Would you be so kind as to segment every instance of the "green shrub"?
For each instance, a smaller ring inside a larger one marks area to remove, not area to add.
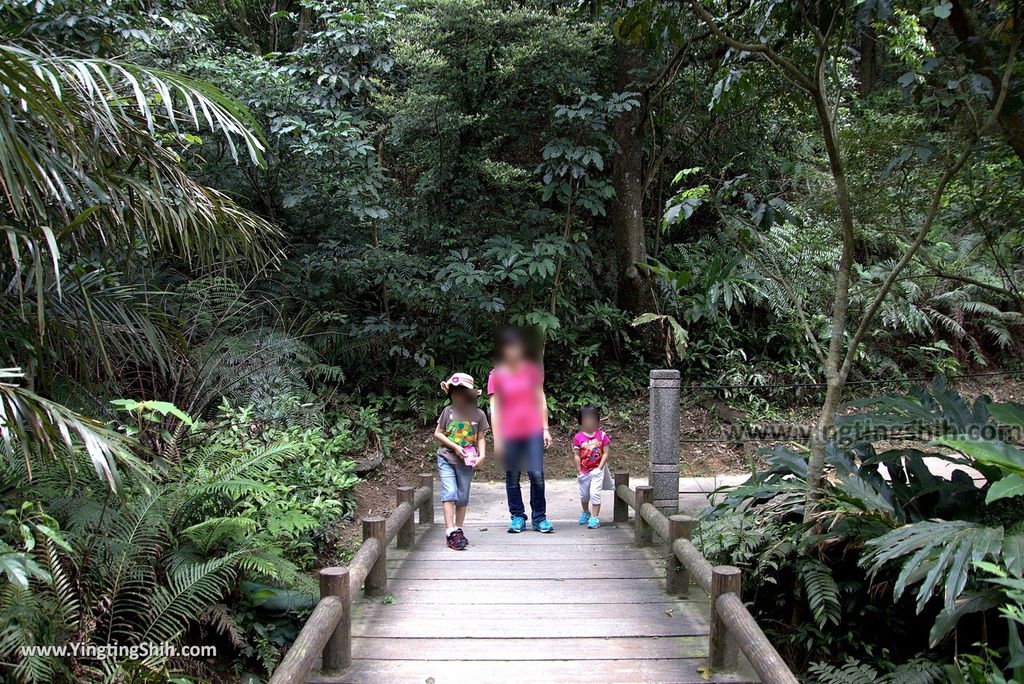
[[[698,542],[709,559],[745,568],[744,594],[791,662],[821,682],[866,681],[934,681],[931,669],[907,670],[918,654],[928,649],[931,661],[953,663],[947,635],[963,620],[1008,603],[974,569],[979,560],[999,564],[1008,582],[1020,582],[1024,574],[1020,478],[1024,468],[1024,452],[1011,441],[1012,429],[1023,426],[1024,413],[1019,405],[994,403],[986,396],[969,405],[941,379],[902,396],[880,396],[851,403],[840,417],[838,437],[825,451],[830,473],[811,516],[805,516],[807,463],[800,448],[780,445],[764,451],[771,466],[723,496],[717,505],[705,511]],[[962,660],[964,671],[1013,655],[1016,627],[1008,635],[994,629],[974,660]],[[923,459],[942,459],[980,472],[979,483],[961,469],[948,476],[932,473]]]
[[[159,463],[154,480],[122,477],[123,491],[115,496],[89,473],[88,456],[75,451],[64,461],[40,460],[30,481],[25,465],[0,464],[0,500],[8,510],[0,520],[0,566],[8,578],[0,586],[0,657],[13,664],[12,681],[99,680],[106,676],[96,662],[81,658],[20,658],[18,647],[28,644],[58,644],[73,640],[96,645],[179,641],[205,634],[205,643],[213,642],[242,656],[233,665],[239,673],[252,660],[268,671],[296,630],[296,622],[317,591],[306,574],[331,543],[324,531],[353,512],[356,478],[350,454],[360,441],[349,429],[280,428],[254,419],[251,409],[223,406],[217,419],[187,432],[177,453]],[[175,663],[162,657],[143,661],[107,660],[104,667],[123,676],[162,676],[174,671]],[[150,423],[161,424],[169,412],[151,411],[139,404],[127,403],[140,424],[130,431],[144,433]]]

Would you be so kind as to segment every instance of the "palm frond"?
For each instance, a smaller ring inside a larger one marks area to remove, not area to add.
[[[82,211],[92,204],[80,201],[102,195],[105,183],[89,174],[90,163],[81,144],[91,137],[115,155],[130,153],[133,141],[124,139],[125,126],[131,121],[130,131],[141,130],[153,138],[161,128],[179,132],[183,126],[220,132],[233,158],[238,159],[238,143],[244,147],[253,163],[261,166],[266,145],[253,116],[238,102],[211,85],[175,73],[113,60],[44,55],[12,45],[0,45],[0,85],[6,93],[0,125],[5,135],[0,136],[0,154],[7,162],[4,168],[5,193],[16,213],[46,214],[50,202],[56,201],[66,209]],[[39,141],[29,140],[30,123],[40,123],[52,129],[53,140],[64,144],[64,149],[48,149]],[[11,192],[15,188],[30,190],[25,194]]]
[[[0,446],[8,460],[23,459],[30,479],[32,474],[31,463],[39,450],[52,459],[81,447],[89,456],[96,473],[116,492],[119,484],[119,463],[127,466],[140,475],[147,476],[151,469],[131,452],[130,443],[126,438],[92,419],[81,415],[55,402],[47,400],[12,382],[23,377],[19,369],[0,369]]]
[[[90,234],[104,245],[129,245],[143,238],[154,248],[218,262],[245,256],[269,258],[267,238],[278,233],[269,223],[243,209],[225,195],[200,184],[187,174],[174,147],[182,147],[181,127],[218,132],[236,159],[242,147],[254,163],[261,164],[265,145],[248,110],[212,86],[174,73],[111,60],[74,58],[41,54],[11,45],[0,45],[0,178],[0,194],[9,218],[0,229],[5,235],[16,283],[22,291],[34,286],[38,299],[51,275],[61,292],[60,256],[76,235]],[[42,330],[44,311],[40,306],[37,313]]]
[[[98,268],[82,273],[62,265],[63,285],[59,293],[54,279],[48,280],[44,288],[42,305],[46,312],[46,338],[48,346],[58,363],[52,364],[55,372],[79,366],[93,368],[98,360],[112,376],[115,366],[124,360],[163,371],[169,367],[170,348],[174,337],[170,316],[157,304],[168,295],[151,291],[132,283],[123,282],[123,274]],[[28,312],[28,318],[35,318],[32,309],[38,302],[20,302],[15,298],[0,299],[0,313],[14,320]]]
[[[1020,547],[1017,543],[1007,544],[1002,526],[990,527],[977,523],[961,520],[948,521],[930,520],[903,526],[867,542],[868,552],[861,562],[875,575],[886,564],[899,558],[903,563],[894,587],[894,596],[898,599],[911,585],[920,584],[916,591],[918,612],[922,611],[929,600],[936,594],[943,594],[945,610],[952,610],[955,601],[964,590],[973,564],[979,561],[1002,562],[1004,543],[1007,549]],[[1019,573],[1020,559],[1013,564]]]

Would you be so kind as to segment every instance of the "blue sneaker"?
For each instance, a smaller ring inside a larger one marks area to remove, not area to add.
[[[519,516],[513,516],[507,530],[508,533],[520,533],[525,530],[526,522],[526,518]]]
[[[601,524],[599,518],[595,516],[590,516],[587,525],[588,529],[595,529],[599,528]]]
[[[532,524],[532,530],[544,533],[549,533],[553,532],[553,526],[546,518],[538,522],[533,520]]]
[[[583,525],[587,524],[590,518],[590,514],[587,512],[582,512],[578,520],[578,524]]]

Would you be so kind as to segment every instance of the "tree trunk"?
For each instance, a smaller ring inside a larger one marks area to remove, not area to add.
[[[558,259],[554,276],[549,307],[550,313],[554,316],[557,312],[557,306],[560,290],[565,257],[561,255]],[[563,230],[563,240],[568,241],[571,234],[575,201],[575,185],[574,181],[570,179],[569,197],[567,201],[566,212]]]
[[[815,79],[816,90],[810,94],[814,103],[833,178],[839,214],[839,238],[842,244],[841,255],[836,267],[836,280],[831,319],[830,338],[823,369],[826,377],[826,396],[819,412],[819,416],[811,435],[807,482],[809,487],[805,509],[805,521],[812,517],[824,472],[825,443],[830,439],[848,371],[843,368],[844,348],[849,305],[849,291],[854,259],[855,228],[852,213],[852,202],[845,177],[845,171],[834,120],[825,92],[825,82],[822,59],[818,66]]]
[[[810,487],[805,508],[805,520],[809,520],[814,512],[814,505],[824,476],[825,454],[825,448],[832,435],[845,381],[845,378],[830,378],[826,384],[826,395],[822,405],[816,422],[811,431],[809,443],[808,473],[807,480]]]
[[[256,39],[243,4],[229,8],[225,0],[218,0],[219,7],[228,22],[248,43],[251,50],[257,54],[262,53],[263,51]]]
[[[298,50],[304,45],[305,39],[312,25],[312,10],[308,7],[301,7],[298,23],[293,42],[292,50]]]
[[[860,58],[858,63],[859,85],[859,92],[862,97],[869,95],[874,90],[875,82],[876,42],[875,31],[870,24],[862,29],[860,44]]]
[[[960,44],[957,49],[967,58],[970,67],[990,81],[992,88],[992,102],[999,101],[1002,85],[1001,80],[992,66],[981,37],[977,36],[970,19],[963,7],[961,0],[953,0],[949,23]],[[1009,144],[1024,164],[1024,118],[1019,110],[1012,105],[1014,97],[1006,97],[1006,105],[998,113],[997,120]]]
[[[618,259],[618,305],[634,316],[656,311],[656,304],[649,273],[638,265],[647,261],[643,215],[644,188],[643,183],[643,150],[641,136],[640,107],[618,117],[613,128],[613,136],[618,148],[612,160],[612,183],[616,194],[610,213]],[[617,43],[616,90],[622,92],[637,90],[631,78],[633,71],[642,65],[643,52],[620,41]]]

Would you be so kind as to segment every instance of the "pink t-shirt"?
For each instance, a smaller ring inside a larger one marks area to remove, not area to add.
[[[579,451],[581,468],[581,473],[587,473],[597,468],[600,463],[605,448],[610,442],[609,435],[598,429],[593,435],[588,435],[582,431],[577,432],[573,439],[573,449]]]
[[[498,436],[504,439],[520,439],[540,434],[543,430],[543,408],[539,400],[538,391],[543,385],[543,373],[537,365],[531,362],[525,362],[514,372],[502,366],[494,368],[488,377],[487,388],[488,395],[496,395],[498,399]]]

